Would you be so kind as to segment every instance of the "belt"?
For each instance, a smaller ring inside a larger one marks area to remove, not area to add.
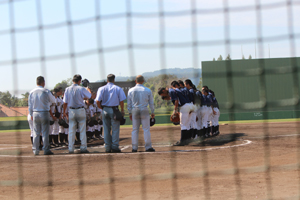
[[[71,109],[78,109],[85,108],[83,106],[81,107],[76,107],[78,108],[72,107],[68,107]]]
[[[106,106],[102,105],[103,109],[105,107],[110,108],[114,108],[119,106]]]

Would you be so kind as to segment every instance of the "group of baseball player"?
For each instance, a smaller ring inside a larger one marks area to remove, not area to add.
[[[121,152],[119,145],[119,139],[120,125],[125,123],[124,101],[126,97],[123,89],[114,84],[115,79],[115,75],[109,74],[107,77],[107,84],[99,88],[96,94],[88,87],[83,84],[81,75],[74,75],[73,80],[73,84],[65,90],[64,95],[61,87],[55,88],[52,92],[45,88],[45,79],[41,76],[37,77],[37,87],[30,92],[28,100],[29,112],[28,119],[31,131],[32,148],[34,155],[39,155],[39,151],[42,149],[45,155],[52,155],[53,153],[50,149],[51,146],[55,147],[59,146],[68,145],[68,149],[70,154],[74,153],[76,141],[80,146],[80,153],[90,153],[87,149],[87,142],[95,138],[104,139],[106,153],[117,153]],[[143,84],[145,80],[143,76],[140,75],[136,77],[136,86],[130,89],[127,98],[127,108],[133,125],[132,136],[132,152],[137,152],[138,148],[138,138],[139,128],[141,124],[144,131],[145,149],[148,153],[156,151],[152,146],[151,140],[150,127],[155,121],[153,97],[150,89],[146,88]],[[151,113],[149,113],[148,106],[150,107]],[[102,135],[102,128],[104,133],[104,137]]]
[[[67,146],[68,144],[69,122],[68,115],[66,117],[62,115],[63,107],[63,94],[62,87],[58,87],[53,89],[51,92],[55,98],[55,103],[50,104],[50,118],[49,137],[49,141],[50,147],[54,147]],[[92,92],[92,96],[89,100],[84,100],[84,108],[86,112],[86,131],[87,143],[91,142],[95,139],[103,139],[102,133],[103,125],[101,113],[102,113],[102,109],[98,108],[95,100],[96,94]],[[29,113],[27,118],[31,132],[31,142],[33,145],[33,121]],[[80,135],[78,127],[76,130],[76,135],[75,144],[80,144]],[[39,150],[41,150],[43,146],[42,143],[42,134],[40,134]],[[68,114],[68,109],[67,107],[66,112]]]
[[[51,146],[55,147],[67,145],[70,154],[74,153],[75,148],[75,144],[80,144],[80,153],[90,153],[87,149],[87,142],[96,139],[104,139],[106,153],[120,153],[119,142],[120,125],[125,124],[124,100],[126,100],[126,96],[122,88],[114,84],[116,75],[110,74],[107,77],[107,84],[99,88],[96,94],[87,85],[86,80],[82,80],[81,75],[74,75],[72,85],[66,88],[64,94],[61,87],[55,88],[52,92],[44,88],[45,84],[44,76],[37,77],[37,87],[30,92],[28,100],[29,110],[28,120],[31,130],[31,134],[32,148],[34,155],[38,155],[41,148],[44,152],[44,155],[52,155]],[[213,91],[209,90],[207,86],[203,86],[201,91],[197,90],[195,86],[189,78],[184,81],[172,81],[170,88],[159,88],[158,93],[164,100],[171,100],[174,105],[174,111],[171,116],[171,120],[175,125],[180,124],[181,130],[181,139],[173,146],[183,146],[188,144],[195,139],[201,141],[205,138],[215,136],[219,134],[219,125],[218,123],[220,114],[217,100]],[[153,96],[151,90],[143,85],[144,81],[144,76],[138,75],[135,80],[136,85],[129,90],[127,97],[127,109],[129,113],[129,117],[132,122],[132,152],[138,152],[138,145],[139,127],[142,126],[144,132],[145,148],[146,152],[154,152],[155,150],[152,146],[150,130],[150,126],[154,124],[155,120]],[[102,128],[104,133],[102,137]],[[148,105],[150,109],[149,113]]]
[[[170,120],[175,124],[180,122],[181,130],[181,139],[173,146],[183,146],[188,144],[194,140],[202,141],[206,138],[215,136],[219,135],[219,118],[220,114],[219,107],[217,100],[213,91],[208,88],[207,86],[203,86],[201,91],[197,89],[190,79],[186,79],[184,82],[180,80],[176,81],[172,81],[171,86],[166,88],[164,87],[158,89],[158,93],[162,98],[164,100],[171,100],[174,106],[174,110]]]

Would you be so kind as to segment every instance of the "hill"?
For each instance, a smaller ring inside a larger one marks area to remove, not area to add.
[[[150,78],[158,76],[162,74],[174,75],[178,77],[180,79],[184,79],[188,78],[192,80],[195,85],[198,85],[201,75],[202,72],[201,69],[187,68],[182,69],[180,68],[171,68],[169,69],[164,69],[158,70],[151,72],[146,72],[142,74],[146,79],[146,80]],[[135,78],[135,76],[129,77],[131,76],[116,76],[116,81],[121,81],[134,80]]]

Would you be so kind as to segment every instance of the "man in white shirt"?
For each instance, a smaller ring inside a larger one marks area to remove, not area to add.
[[[147,106],[149,105],[151,112],[151,118],[155,118],[154,109],[153,96],[151,91],[150,89],[143,86],[144,81],[144,77],[140,75],[139,74],[136,78],[135,83],[136,81],[136,86],[130,89],[128,93],[127,102],[127,108],[129,112],[130,118],[132,121],[133,128],[132,135],[132,152],[137,152],[138,148],[138,144],[139,128],[141,123],[144,131],[145,148],[147,152],[154,152],[155,150],[152,146],[151,140],[150,127],[150,118],[149,111]]]
[[[29,112],[31,117],[33,121],[33,129],[34,127],[33,136],[33,144],[32,148],[34,155],[38,155],[39,153],[39,146],[40,134],[42,131],[43,145],[44,155],[50,155],[54,154],[50,151],[49,138],[50,115],[49,110],[50,112],[50,104],[55,103],[55,97],[52,95],[50,91],[44,88],[45,84],[45,82],[44,77],[40,76],[36,79],[37,87],[30,92],[28,99]]]
[[[84,100],[91,98],[91,93],[90,89],[86,89],[80,85],[82,78],[80,75],[74,75],[73,79],[73,83],[70,87],[66,88],[63,101],[64,101],[64,107],[63,114],[64,112],[64,117],[68,117],[66,113],[67,106],[69,109],[69,153],[74,153],[75,146],[74,148],[74,146],[76,129],[77,127],[77,122],[80,133],[80,137],[81,143],[80,149],[81,153],[90,153],[87,149],[86,130],[86,112],[84,108]]]

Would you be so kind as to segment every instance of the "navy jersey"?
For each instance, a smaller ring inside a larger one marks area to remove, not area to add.
[[[174,105],[175,105],[175,101],[178,100],[178,106],[180,107],[187,103],[190,103],[191,102],[187,96],[186,97],[185,92],[180,89],[178,89],[176,88],[175,90],[171,88],[169,90],[169,94]]]
[[[196,90],[194,93],[194,104],[199,105],[201,105],[202,94],[201,91]]]
[[[213,103],[213,96],[210,94],[209,93],[206,97],[206,104],[207,106],[211,106]]]
[[[174,89],[170,88],[169,89],[169,95],[173,104],[175,105],[175,101],[178,100],[177,96]]]
[[[185,87],[181,88],[179,88],[180,92],[181,90],[182,92],[185,96],[189,96],[190,95],[190,91]]]
[[[212,103],[213,107],[219,108],[218,102],[216,98],[214,96],[212,100],[213,100],[213,105]]]
[[[201,94],[201,106],[207,105],[207,97],[203,94]]]
[[[192,89],[189,90],[189,95],[188,96],[191,102],[193,102],[194,105],[195,103],[195,91]]]

